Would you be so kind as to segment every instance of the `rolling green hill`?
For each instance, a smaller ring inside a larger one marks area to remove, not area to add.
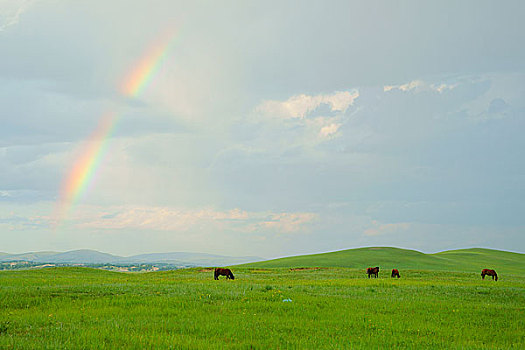
[[[369,247],[318,254],[289,257],[242,265],[248,267],[268,268],[273,267],[332,267],[365,268],[371,266],[379,266],[384,270],[395,268],[402,269],[435,270],[473,272],[479,272],[484,268],[491,268],[496,270],[500,273],[506,273],[525,274],[525,254],[478,248],[447,251],[433,254],[425,254],[417,251],[387,247]]]

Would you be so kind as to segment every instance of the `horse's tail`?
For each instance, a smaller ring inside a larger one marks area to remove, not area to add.
[[[217,280],[218,278],[218,270],[219,269],[215,268],[214,273],[214,279]]]

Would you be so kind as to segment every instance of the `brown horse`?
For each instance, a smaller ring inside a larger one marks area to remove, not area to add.
[[[392,272],[391,277],[393,278],[395,277],[400,278],[400,275],[398,270],[396,269],[392,269]]]
[[[226,276],[226,279],[230,279],[234,280],[235,278],[233,274],[230,269],[224,268],[216,268],[214,271],[214,279],[217,280],[218,280],[220,275],[225,276]]]
[[[368,277],[369,279],[372,274],[376,279],[378,276],[379,271],[379,267],[368,267],[366,271],[368,275]]]
[[[483,269],[481,273],[482,279],[484,279],[486,275],[492,276],[492,279],[496,281],[498,280],[498,277],[496,271],[491,269]]]

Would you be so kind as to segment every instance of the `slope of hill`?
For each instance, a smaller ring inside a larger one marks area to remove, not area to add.
[[[452,271],[478,272],[484,268],[492,268],[502,272],[525,274],[525,254],[514,253],[502,251],[485,249],[467,249],[441,252],[434,254],[425,254],[418,251],[386,247],[371,247],[345,250],[327,253],[289,257],[242,265],[248,267],[282,267],[286,268],[299,267],[332,267],[365,268],[371,266],[379,266],[384,270],[395,268],[404,269],[439,270]]]
[[[8,254],[8,253],[0,255],[0,260],[3,261],[37,261],[44,260],[48,257],[54,256],[54,255],[58,254],[57,252],[47,251],[44,251],[40,252],[32,252],[17,254]]]
[[[52,259],[52,262],[57,263],[89,263],[93,264],[108,263],[117,263],[121,258],[121,257],[106,253],[102,253],[94,250],[83,249],[85,250],[77,250],[60,253],[54,255],[46,258],[47,259]]]
[[[525,272],[525,254],[495,250],[478,248],[474,248],[470,249],[464,249],[447,251],[431,254],[443,260],[447,260],[453,263],[480,269],[491,266],[502,271],[518,271]]]

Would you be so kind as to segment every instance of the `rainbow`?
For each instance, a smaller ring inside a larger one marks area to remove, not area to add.
[[[55,210],[55,214],[51,224],[56,229],[63,221],[72,207],[82,196],[92,181],[98,169],[107,148],[107,144],[113,132],[120,117],[118,113],[107,113],[101,117],[98,126],[85,142],[85,147],[68,172],[62,181],[59,198]],[[138,97],[158,70],[173,42],[174,36],[174,32],[171,33],[149,49],[135,67],[131,71],[125,79],[122,85],[122,93],[128,97]]]
[[[123,94],[130,97],[138,97],[140,94],[152,79],[152,78],[158,70],[167,54],[168,50],[172,43],[174,35],[170,34],[165,39],[161,40],[150,48],[146,53],[135,67],[135,68],[124,81],[122,89]]]
[[[59,201],[55,213],[54,224],[56,228],[63,220],[75,201],[79,199],[85,191],[95,174],[106,150],[108,141],[112,132],[114,129],[119,116],[114,113],[108,113],[101,118],[97,127],[87,140],[80,156],[69,170],[68,175],[63,181],[61,187]]]

